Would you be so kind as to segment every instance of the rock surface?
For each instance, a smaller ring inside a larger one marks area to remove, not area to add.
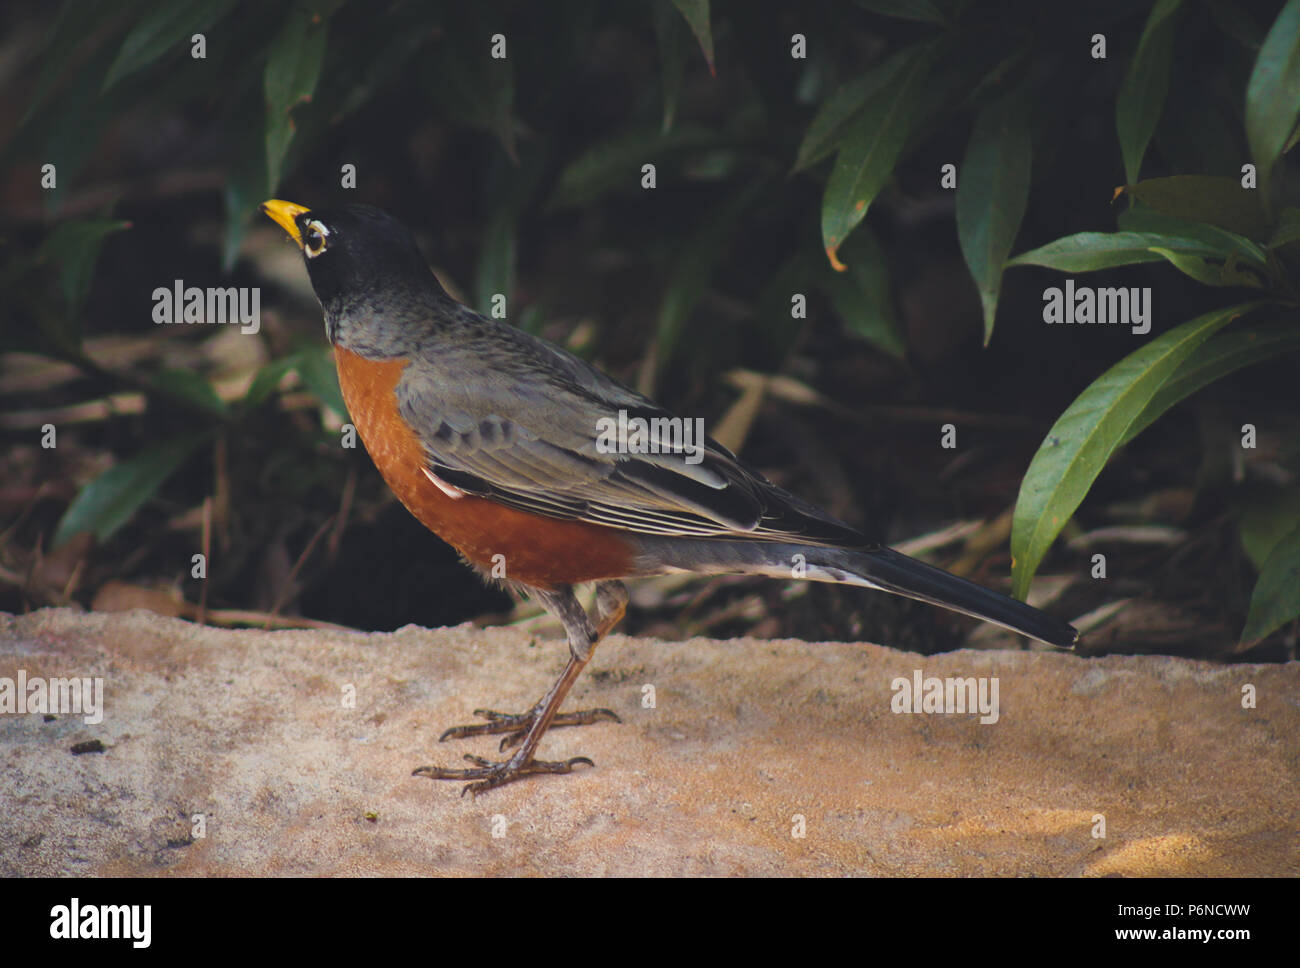
[[[1300,665],[1220,667],[1161,657],[1084,658],[1044,652],[960,652],[927,658],[877,646],[748,640],[669,643],[613,636],[600,647],[568,706],[611,706],[625,722],[554,731],[542,744],[549,759],[588,754],[598,765],[567,776],[534,778],[471,800],[454,784],[409,775],[422,763],[454,765],[462,752],[495,755],[492,737],[438,743],[443,727],[468,721],[477,706],[521,711],[543,692],[564,664],[564,645],[514,629],[403,629],[393,634],[221,631],[140,611],[118,614],[48,610],[21,617],[0,615],[0,677],[103,676],[104,719],[88,726],[79,715],[0,714],[0,875],[1175,875],[1300,875]],[[977,714],[901,714],[891,711],[894,679],[984,675],[999,680],[999,719],[982,725]],[[72,754],[73,745],[95,739],[104,751]],[[1246,686],[1254,689],[1256,708],[1242,708]]]

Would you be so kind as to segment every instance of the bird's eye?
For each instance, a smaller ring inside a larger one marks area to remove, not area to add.
[[[323,252],[326,248],[327,244],[326,240],[330,233],[324,224],[318,220],[313,219],[306,222],[303,237],[304,251],[308,258],[314,258]]]

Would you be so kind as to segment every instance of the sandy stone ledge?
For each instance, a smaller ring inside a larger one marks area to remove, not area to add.
[[[103,676],[106,715],[96,726],[75,715],[0,714],[0,875],[970,875],[1300,875],[1300,665],[1220,667],[1160,657],[1081,659],[1068,654],[966,651],[928,658],[877,646],[751,640],[663,642],[612,636],[575,690],[574,704],[612,707],[625,722],[556,731],[542,745],[549,758],[590,755],[597,768],[505,787],[476,800],[459,797],[460,786],[409,776],[422,763],[455,765],[462,752],[496,753],[492,738],[437,744],[442,728],[469,720],[475,706],[522,710],[543,691],[564,663],[563,643],[510,630],[404,628],[393,634],[225,631],[138,611],[114,614],[47,610],[20,617],[0,614],[0,677]],[[974,715],[900,715],[890,712],[891,682],[920,669],[925,676],[998,676],[1001,717],[987,726]],[[72,746],[97,739],[104,751],[72,754]],[[1246,685],[1254,686],[1257,708],[1241,708]],[[646,685],[653,686],[655,706],[643,708]],[[194,815],[202,815],[204,837],[194,838]]]

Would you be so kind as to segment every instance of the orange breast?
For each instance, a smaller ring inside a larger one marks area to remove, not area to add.
[[[408,360],[371,361],[340,347],[333,348],[342,392],[352,419],[376,467],[404,506],[423,524],[477,565],[488,569],[503,564],[506,579],[538,587],[622,577],[631,572],[633,554],[630,540],[615,530],[583,522],[559,520],[518,511],[473,495],[452,498],[431,481],[423,471],[423,450],[419,440],[399,414],[395,388]]]

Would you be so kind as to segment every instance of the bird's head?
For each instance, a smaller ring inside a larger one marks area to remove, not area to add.
[[[348,329],[365,322],[379,323],[413,309],[431,298],[448,298],[422,256],[411,230],[389,214],[373,206],[357,204],[321,209],[312,209],[275,198],[262,203],[259,209],[283,228],[301,249],[312,286],[325,314],[327,332],[332,342],[347,342]]]

